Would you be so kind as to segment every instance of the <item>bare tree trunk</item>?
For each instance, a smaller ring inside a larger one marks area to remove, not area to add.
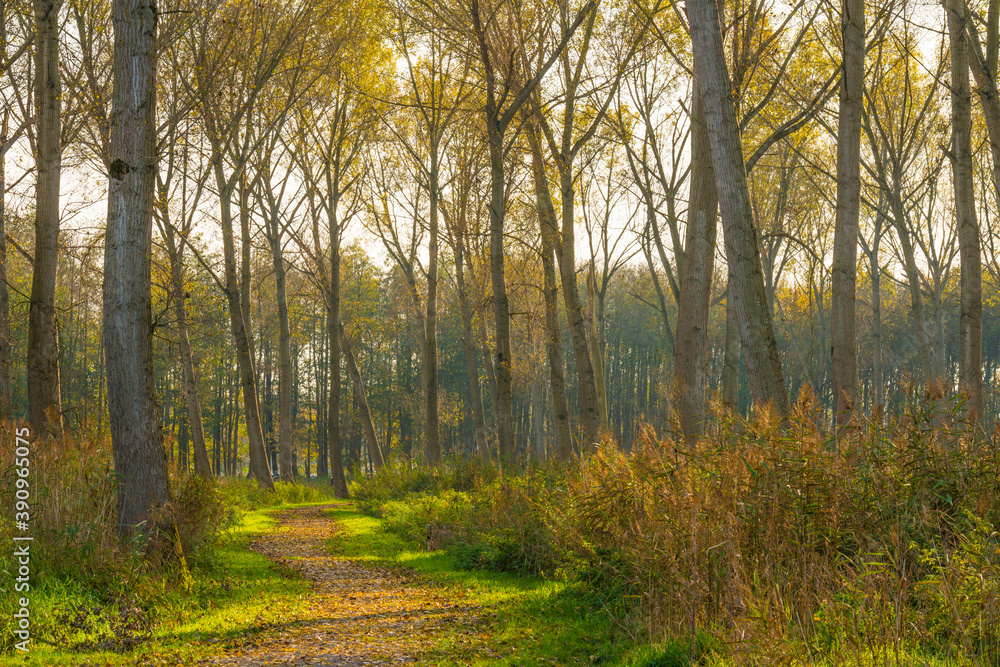
[[[352,350],[351,343],[345,332],[342,323],[339,328],[340,344],[345,358],[348,371],[352,380],[354,395],[354,401],[359,414],[368,449],[369,456],[376,473],[383,468],[384,461],[358,365]]]
[[[590,263],[587,280],[587,325],[591,356],[592,366],[594,370],[594,384],[600,428],[600,434],[602,438],[610,437],[610,431],[608,417],[606,384],[604,370],[604,348],[599,334],[598,323],[599,316],[596,301],[597,292],[595,270],[594,264]]]
[[[971,93],[969,79],[969,53],[966,23],[972,20],[964,0],[947,0],[945,4],[949,28],[951,60],[952,153],[951,158],[961,265],[961,307],[959,353],[959,389],[968,394],[970,419],[975,420],[983,418],[982,329],[982,277],[980,237],[975,205],[973,163],[971,140],[972,119],[971,114]]]
[[[111,13],[115,34],[113,100],[110,133],[111,157],[103,289],[103,323],[110,424],[116,475],[118,531],[123,540],[128,539],[152,511],[171,500],[155,387],[152,347],[151,280],[152,223],[156,169],[155,102],[156,78],[155,64],[157,13],[153,0],[114,0]]]
[[[871,277],[871,294],[873,306],[873,348],[872,352],[873,360],[872,380],[874,387],[874,400],[873,411],[877,405],[880,410],[884,405],[885,399],[882,357],[882,327],[880,270],[876,267]]]
[[[595,372],[588,344],[586,321],[578,287],[575,262],[575,234],[573,200],[575,193],[572,175],[572,162],[561,169],[560,178],[562,200],[562,216],[561,247],[557,247],[564,302],[578,379],[582,435],[581,445],[588,446],[600,440],[601,420],[597,394]]]
[[[257,480],[259,487],[273,490],[273,480],[268,466],[261,422],[255,364],[250,336],[247,324],[249,315],[243,311],[242,284],[237,274],[235,252],[235,242],[231,206],[232,191],[223,172],[221,150],[214,150],[216,182],[220,193],[220,222],[222,229],[225,272],[225,290],[227,298],[239,372],[250,458],[250,472]]]
[[[892,199],[893,220],[903,257],[904,271],[906,273],[911,303],[911,310],[917,343],[919,364],[924,381],[932,379],[933,375],[920,281],[920,273],[915,261],[914,248],[906,225],[904,213],[899,193],[899,181],[897,176],[894,186],[896,191]]]
[[[544,384],[541,378],[532,383],[531,396],[531,448],[532,456],[535,461],[542,462],[546,460],[544,432],[545,390]]]
[[[483,346],[482,351],[484,358],[484,364],[487,376],[487,386],[491,400],[495,405],[497,398],[497,382],[494,365],[489,363],[490,357],[489,340],[484,322],[482,316],[479,321],[479,336]]]
[[[334,205],[329,219],[330,245],[330,288],[328,296],[328,317],[327,326],[329,350],[329,376],[327,426],[331,482],[337,498],[347,498],[349,494],[344,471],[340,427],[340,345],[338,345],[340,313],[340,270],[341,258],[340,254],[341,230]],[[336,186],[332,191],[337,192]]]
[[[865,20],[864,0],[844,0],[841,19],[843,42],[843,73],[840,88],[840,110],[837,143],[837,198],[832,282],[831,319],[832,371],[835,417],[839,428],[851,423],[856,407],[858,395],[856,300],[858,230],[860,209],[860,140],[863,109]]]
[[[488,127],[491,175],[490,234],[490,259],[496,338],[496,348],[494,361],[496,382],[496,397],[494,408],[499,448],[499,457],[502,465],[510,465],[514,455],[512,369],[510,338],[510,307],[504,271],[503,227],[505,208],[504,175],[502,138],[496,126],[496,120],[487,118]]]
[[[872,407],[872,414],[882,417],[885,399],[884,390],[884,374],[882,362],[883,335],[881,292],[881,276],[879,255],[881,242],[884,231],[882,222],[884,218],[883,207],[885,196],[884,191],[879,197],[873,241],[870,248],[866,244],[865,249],[869,265],[872,312]]]
[[[35,0],[35,106],[37,115],[35,243],[29,318],[29,332],[27,356],[27,391],[30,421],[35,433],[57,435],[61,432],[61,409],[59,355],[55,318],[55,292],[60,221],[59,198],[61,165],[60,122],[61,90],[59,68],[59,12],[62,0]]]
[[[292,409],[292,376],[291,341],[286,284],[286,274],[281,245],[282,241],[278,212],[272,202],[270,214],[267,221],[268,227],[268,239],[271,247],[276,286],[276,294],[280,332],[279,347],[279,439],[278,443],[280,479],[285,482],[293,482],[292,455]]]
[[[990,0],[987,17],[987,45],[984,53],[975,21],[966,21],[965,25],[968,32],[969,44],[972,54],[971,67],[976,83],[976,91],[980,101],[989,138],[993,168],[994,195],[998,208],[1000,208],[1000,95],[997,88],[997,51],[1000,46],[1000,0]]]
[[[682,429],[689,446],[702,434],[707,413],[706,404],[708,365],[708,327],[716,244],[718,199],[708,131],[704,116],[704,107],[698,86],[694,85],[691,122],[692,145],[690,194],[683,263],[681,273],[675,353],[675,381],[679,385],[678,410]]]
[[[739,333],[735,305],[734,305],[731,291],[727,294],[726,307],[726,324],[724,358],[724,364],[722,380],[722,400],[728,404],[733,410],[739,410],[739,383],[740,361]]]
[[[424,372],[425,434],[428,460],[433,467],[441,464],[441,452],[438,397],[437,324],[438,250],[439,215],[438,202],[439,195],[438,180],[438,150],[436,144],[431,147],[430,156],[429,185],[430,194],[427,288],[424,346]],[[436,142],[436,136],[431,140]]]
[[[760,254],[747,183],[744,160],[734,102],[727,71],[717,3],[713,0],[689,0],[687,7],[690,21],[696,77],[699,83],[705,108],[725,235],[731,294],[735,302],[744,356],[754,400],[759,405],[770,404],[783,416],[789,413],[789,403],[764,285]]]
[[[195,468],[197,473],[208,479],[213,477],[208,457],[202,418],[202,411],[188,333],[183,273],[183,245],[176,244],[174,228],[166,218],[164,224],[166,235],[167,248],[171,263],[171,277],[179,352],[182,366],[188,422],[195,456]],[[166,192],[161,192],[161,201],[166,202]]]
[[[569,419],[569,407],[566,393],[565,364],[562,347],[562,340],[558,318],[558,288],[556,283],[554,249],[557,230],[555,213],[536,130],[530,123],[527,127],[527,135],[532,155],[532,166],[542,245],[543,288],[545,303],[545,315],[550,383],[552,394],[553,417],[556,433],[556,459],[561,462],[567,461],[574,454]]]
[[[672,351],[676,352],[676,340],[670,324],[665,294],[660,282],[655,265],[653,261],[651,245],[652,228],[656,223],[656,211],[651,200],[647,198],[646,205],[647,218],[645,234],[645,240],[641,240],[642,250],[647,262],[647,266],[657,297],[657,307],[664,333],[664,340],[666,347],[666,352],[669,356]]]
[[[463,346],[465,350],[467,370],[469,376],[471,400],[473,409],[476,448],[482,461],[487,463],[490,459],[490,455],[486,433],[481,388],[478,372],[478,351],[472,328],[472,309],[469,299],[464,273],[465,251],[465,240],[460,236],[456,239],[455,262],[455,268],[463,330]]]

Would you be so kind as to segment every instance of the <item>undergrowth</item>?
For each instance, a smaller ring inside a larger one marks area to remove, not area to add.
[[[456,567],[528,574],[581,583],[623,636],[664,649],[649,664],[687,664],[699,661],[723,664],[1000,664],[1000,433],[987,434],[962,422],[962,406],[932,393],[916,397],[898,418],[854,425],[835,440],[818,432],[819,414],[807,391],[786,422],[764,411],[751,422],[719,409],[711,433],[694,447],[659,437],[647,426],[628,452],[610,443],[563,466],[546,465],[500,474],[469,462],[436,470],[404,465],[351,486],[363,510],[383,518],[386,528],[420,548],[451,550]]]
[[[116,490],[109,438],[87,431],[58,439],[39,439],[31,444],[31,560],[30,587],[32,640],[74,651],[129,652],[146,641],[162,619],[157,612],[167,607],[179,614],[177,599],[198,598],[190,591],[217,568],[220,546],[225,545],[245,512],[269,506],[326,500],[331,497],[328,485],[275,483],[275,493],[260,491],[252,480],[206,480],[193,474],[170,478],[173,501],[152,519],[168,529],[162,537],[167,548],[149,551],[140,532],[135,540],[122,544],[117,535]],[[17,565],[11,548],[0,553],[0,654],[12,652],[16,640],[13,613],[15,601],[25,594],[14,590]],[[14,490],[13,447],[0,448],[0,507],[13,508]],[[13,544],[13,524],[7,520],[0,523],[0,543]],[[0,439],[14,443],[13,426],[0,426]]]

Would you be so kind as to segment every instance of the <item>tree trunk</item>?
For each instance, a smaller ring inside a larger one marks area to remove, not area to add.
[[[103,289],[103,324],[110,424],[117,485],[117,512],[119,536],[126,541],[151,512],[171,500],[156,394],[152,345],[151,282],[152,221],[157,163],[155,145],[156,36],[157,14],[153,0],[114,0],[111,13],[115,33],[113,99],[110,132],[111,157]]]
[[[967,394],[970,420],[980,420],[983,416],[982,333],[982,303],[981,250],[974,195],[973,156],[971,142],[972,119],[971,114],[971,93],[969,79],[969,53],[966,23],[972,19],[964,0],[947,0],[945,4],[949,28],[951,63],[952,150],[951,158],[961,266],[961,303],[959,357],[959,389]]]
[[[194,451],[195,467],[197,473],[208,479],[212,478],[212,472],[207,452],[202,415],[202,411],[188,333],[183,272],[183,246],[176,243],[174,228],[165,217],[164,224],[168,252],[171,264],[171,277],[179,352],[182,366],[188,422]],[[161,192],[160,199],[166,203],[166,193]],[[167,216],[167,211],[163,210],[163,215]]]
[[[976,90],[982,108],[989,139],[993,168],[994,199],[1000,209],[1000,95],[997,88],[997,50],[1000,46],[1000,0],[990,0],[987,18],[987,43],[985,53],[982,47],[975,21],[967,21],[965,24],[968,31],[969,43],[973,56],[971,64],[976,83]]]
[[[557,247],[564,302],[578,379],[582,436],[581,446],[587,447],[599,441],[601,420],[597,394],[595,372],[588,344],[587,326],[578,286],[575,263],[575,231],[573,201],[575,194],[572,172],[572,161],[561,166],[560,181],[562,201],[562,218],[561,247]]]
[[[708,327],[716,244],[718,199],[708,131],[704,116],[704,107],[697,83],[694,87],[691,123],[692,142],[690,194],[683,263],[681,273],[675,353],[675,381],[678,386],[678,411],[682,430],[690,446],[702,434],[707,416],[706,404],[708,365]]]
[[[558,314],[558,288],[556,280],[555,258],[550,235],[548,244],[543,240],[542,255],[546,322],[550,385],[556,441],[556,459],[561,462],[568,461],[573,453],[573,444],[569,416],[569,408],[566,388],[565,365]]]
[[[914,250],[907,226],[900,193],[899,175],[894,175],[894,189],[892,200],[893,223],[896,229],[904,261],[904,269],[907,279],[911,303],[911,311],[914,325],[918,351],[918,359],[923,379],[928,382],[933,375],[920,282],[920,273],[915,261]]]
[[[837,197],[832,281],[831,319],[832,373],[835,415],[838,428],[850,423],[857,405],[858,391],[856,309],[857,254],[860,201],[860,140],[863,109],[865,20],[864,0],[844,0],[841,18],[843,42],[843,75],[840,87],[840,107],[837,146]]]
[[[604,348],[598,326],[599,315],[596,305],[597,289],[594,263],[591,262],[588,273],[587,282],[587,326],[592,365],[594,372],[594,384],[600,428],[601,439],[610,437],[607,401],[607,393],[604,369]]]
[[[455,263],[456,278],[463,329],[463,346],[465,350],[466,363],[470,386],[470,394],[473,410],[476,449],[482,461],[487,463],[490,459],[490,455],[485,426],[481,387],[478,372],[478,350],[473,336],[472,321],[472,309],[464,276],[465,244],[464,238],[460,236],[456,240]]]
[[[282,240],[277,208],[272,204],[267,223],[269,227],[269,237],[275,274],[277,307],[280,331],[279,348],[279,438],[278,442],[280,479],[285,482],[293,482],[292,447],[292,377],[291,341],[286,284],[286,270],[283,259],[281,246]]]
[[[532,457],[536,462],[544,462],[546,458],[544,432],[545,391],[544,384],[540,378],[532,383],[531,396],[531,433],[530,437]]]
[[[704,103],[722,216],[730,278],[731,295],[734,299],[744,356],[754,400],[758,405],[771,404],[779,414],[788,415],[789,405],[772,321],[769,315],[758,242],[747,184],[744,159],[733,97],[727,71],[717,3],[713,0],[689,0],[688,5],[696,77],[699,83]]]
[[[552,395],[553,418],[556,434],[556,459],[561,462],[568,461],[574,452],[569,419],[569,407],[566,393],[565,366],[558,315],[558,287],[556,282],[554,249],[558,232],[555,213],[536,130],[530,123],[527,127],[527,135],[532,155],[532,167],[542,245],[541,256],[543,271],[543,284],[550,383]]]
[[[344,470],[340,426],[340,391],[341,385],[339,331],[340,305],[340,253],[341,231],[335,204],[330,209],[329,223],[330,243],[330,287],[328,297],[327,329],[329,350],[329,386],[327,420],[327,443],[330,465],[330,482],[338,498],[347,498],[349,494]],[[332,191],[337,192],[336,185]]]
[[[512,371],[512,362],[510,340],[510,307],[504,272],[503,229],[505,210],[504,166],[503,161],[503,138],[498,129],[496,118],[487,117],[488,126],[491,176],[490,235],[490,259],[496,338],[495,360],[496,396],[494,407],[499,448],[499,456],[502,466],[512,463],[514,455]]]
[[[429,226],[427,288],[424,348],[424,367],[425,433],[428,461],[433,467],[441,464],[441,452],[438,397],[437,324],[438,250],[439,215],[438,200],[439,196],[438,179],[438,150],[435,137],[430,153],[429,188]]]
[[[647,218],[645,234],[646,240],[641,242],[643,253],[646,259],[648,269],[657,297],[657,309],[662,324],[667,355],[676,350],[676,342],[674,334],[671,329],[665,294],[659,279],[652,255],[650,235],[651,237],[653,227],[656,223],[656,211],[651,199],[648,197],[645,205]]]
[[[222,230],[225,271],[225,289],[230,315],[231,327],[235,345],[248,441],[251,474],[256,477],[259,487],[273,491],[273,479],[268,466],[261,422],[255,364],[250,334],[247,325],[249,315],[244,310],[242,294],[243,288],[236,269],[235,244],[231,207],[232,190],[224,174],[222,164],[223,156],[221,150],[214,150],[216,183],[220,193],[220,222]]]
[[[349,374],[352,380],[355,406],[358,412],[365,437],[371,462],[376,474],[383,467],[384,461],[358,365],[352,350],[351,343],[345,332],[342,323],[339,327],[339,338]]]
[[[731,291],[727,293],[726,308],[726,325],[725,336],[724,365],[722,377],[722,400],[726,403],[735,411],[739,411],[739,384],[740,362],[739,333],[735,306],[733,300]]]
[[[35,108],[37,116],[36,143],[36,187],[35,242],[29,317],[29,331],[27,357],[27,392],[30,422],[35,432],[41,435],[58,435],[61,431],[61,408],[59,354],[55,318],[55,293],[60,220],[59,199],[61,164],[60,123],[61,89],[59,67],[59,12],[62,0],[35,0]]]

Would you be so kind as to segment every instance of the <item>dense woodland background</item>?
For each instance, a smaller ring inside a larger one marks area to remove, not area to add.
[[[691,156],[706,153],[692,136],[692,58],[683,3],[496,3],[491,21],[477,29],[469,20],[476,2],[236,2],[172,0],[159,6],[157,144],[152,307],[156,387],[171,464],[182,470],[195,466],[195,444],[203,438],[212,472],[236,476],[247,472],[246,388],[258,394],[261,430],[272,469],[279,470],[279,443],[289,443],[288,475],[329,475],[331,389],[340,394],[338,422],[345,469],[371,470],[376,458],[476,455],[478,426],[497,457],[496,307],[490,242],[491,161],[483,110],[495,95],[509,125],[502,136],[503,270],[509,295],[512,402],[512,455],[541,459],[557,456],[566,415],[576,451],[586,444],[588,397],[581,401],[580,377],[595,388],[603,432],[628,447],[646,423],[663,434],[680,433],[676,402],[678,308],[696,175]],[[945,396],[959,389],[960,269],[952,171],[949,36],[941,4],[907,0],[867,2],[857,277],[858,403],[863,414],[893,413],[936,378]],[[832,426],[831,299],[842,12],[838,2],[735,0],[722,7],[726,59],[739,121],[769,312],[790,397],[810,386],[821,407],[821,427]],[[35,2],[56,12],[62,179],[54,300],[60,420],[71,431],[102,431],[108,422],[102,340],[103,202],[110,165],[109,138],[113,35],[108,1]],[[3,1],[3,212],[0,254],[6,273],[0,303],[5,342],[0,352],[6,414],[29,415],[29,306],[36,249],[37,53],[36,18],[28,2]],[[978,97],[988,86],[975,77],[971,140],[983,268],[982,363],[987,421],[997,413],[996,381],[1000,357],[998,197],[987,125]],[[708,283],[707,394],[746,415],[753,399],[740,351],[720,232]],[[996,70],[996,2],[969,1],[967,39],[982,35],[986,77]],[[233,334],[233,302],[241,302],[254,381],[241,390],[238,342]],[[346,344],[331,343],[332,282]],[[546,241],[542,185],[547,183],[555,223]],[[565,408],[554,397],[553,368],[565,375]],[[521,94],[551,56],[554,60],[536,88]],[[198,401],[186,393],[186,371]]]

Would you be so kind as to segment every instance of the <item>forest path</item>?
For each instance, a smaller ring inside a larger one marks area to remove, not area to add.
[[[278,564],[299,573],[312,583],[306,613],[296,620],[268,625],[267,619],[258,619],[263,632],[223,655],[203,661],[204,665],[255,667],[275,666],[360,667],[419,663],[422,655],[451,630],[476,625],[477,606],[456,601],[454,592],[422,580],[402,569],[364,563],[332,555],[325,548],[326,541],[343,530],[325,511],[339,505],[324,505],[281,510],[273,515],[280,526],[252,542],[251,548]]]

